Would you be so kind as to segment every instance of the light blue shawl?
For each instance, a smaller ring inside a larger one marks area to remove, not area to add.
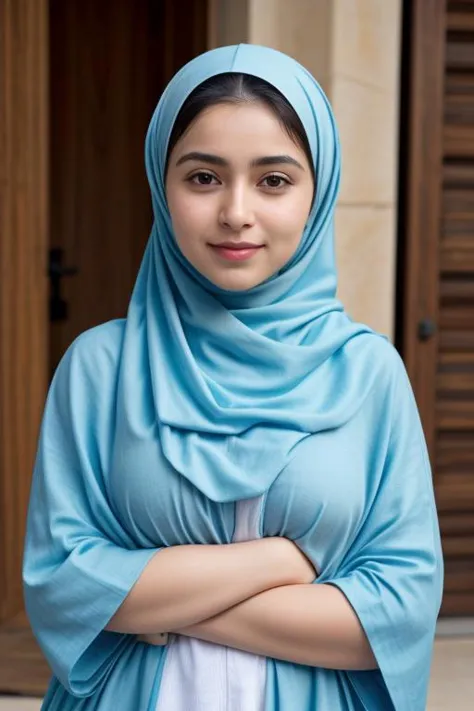
[[[151,188],[155,221],[128,312],[119,389],[120,438],[133,443],[147,436],[151,421],[156,421],[163,450],[168,461],[212,500],[224,502],[248,498],[265,492],[288,461],[293,447],[310,433],[335,428],[348,421],[361,406],[374,381],[368,360],[347,355],[344,345],[368,329],[351,321],[337,300],[333,229],[334,210],[340,177],[340,153],[335,121],[326,97],[315,79],[293,59],[267,47],[243,45],[219,48],[194,59],[177,74],[166,89],[151,121],[146,142],[146,167]],[[222,291],[197,272],[181,253],[174,238],[164,190],[164,171],[169,137],[178,112],[189,93],[207,78],[223,72],[243,72],[262,78],[280,90],[299,115],[308,136],[317,180],[316,198],[296,254],[280,273],[250,291],[239,293]],[[145,390],[153,396],[137,396],[137,373]]]

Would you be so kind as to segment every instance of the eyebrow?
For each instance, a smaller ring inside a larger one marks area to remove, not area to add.
[[[194,161],[203,162],[222,167],[229,167],[229,162],[225,159],[217,155],[193,151],[180,157],[176,164],[176,167],[188,161]],[[304,171],[304,167],[295,159],[288,155],[275,155],[273,156],[263,156],[252,160],[250,164],[251,167],[259,167],[285,164],[288,165],[292,165]]]

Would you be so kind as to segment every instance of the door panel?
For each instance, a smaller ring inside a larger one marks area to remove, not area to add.
[[[83,330],[108,319],[124,315],[151,224],[150,200],[143,161],[145,130],[163,86],[180,64],[206,49],[207,0],[182,0],[178,14],[173,0],[103,0],[0,0],[0,505],[0,692],[43,695],[50,673],[29,628],[22,606],[21,571],[25,517],[38,432],[49,376],[68,344]],[[48,254],[51,248],[62,249],[62,267],[77,267],[77,274],[60,278],[59,297],[69,306],[69,318],[49,324]]]
[[[162,81],[161,73],[162,59],[158,50],[161,25],[151,21],[149,2],[74,0],[51,0],[51,189],[50,198],[51,224],[50,247],[61,250],[63,266],[76,268],[78,274],[62,278],[60,292],[68,307],[67,318],[51,323],[52,368],[70,343],[82,331],[108,319],[125,315],[128,297],[151,223],[151,218],[143,160],[143,141],[154,98],[158,97]]]
[[[166,83],[181,65],[206,49],[207,0],[188,0],[184,2],[145,0],[105,0],[99,3],[94,0],[51,0],[51,27],[51,247],[61,250],[63,266],[77,268],[77,274],[61,279],[61,298],[67,303],[68,317],[51,323],[51,366],[53,370],[66,348],[80,332],[109,319],[124,316],[152,223],[151,203],[144,163],[144,139],[153,110]]]

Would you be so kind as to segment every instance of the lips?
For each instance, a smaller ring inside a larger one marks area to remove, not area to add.
[[[239,243],[226,242],[216,245],[211,245],[211,246],[218,256],[227,261],[244,261],[253,257],[264,246],[251,243],[247,243],[243,242]]]
[[[232,242],[228,241],[226,242],[220,243],[216,245],[211,246],[222,248],[233,249],[254,249],[259,248],[264,245],[259,245],[254,243],[246,242]]]

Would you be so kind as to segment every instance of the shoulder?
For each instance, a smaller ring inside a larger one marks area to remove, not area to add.
[[[74,356],[82,360],[85,364],[91,360],[96,364],[104,361],[110,364],[117,363],[120,355],[125,329],[126,319],[117,319],[101,324],[86,331],[79,335],[71,345],[69,349]]]
[[[347,343],[346,350],[348,357],[358,363],[363,370],[369,369],[375,378],[380,384],[385,383],[387,385],[397,379],[406,377],[406,369],[403,361],[398,351],[387,337],[379,333],[367,331],[369,332],[360,334]]]
[[[68,347],[57,368],[47,395],[42,421],[41,434],[42,439],[47,437],[55,441],[62,438],[66,442],[71,436],[82,437],[86,431],[89,438],[92,431],[106,432],[114,412],[113,406],[116,390],[117,376],[126,321],[111,321],[84,332]]]
[[[107,322],[83,332],[71,344],[62,358],[56,372],[54,380],[64,381],[66,379],[77,385],[79,381],[104,388],[111,381],[115,382],[119,364],[126,322],[123,318]]]
[[[359,335],[347,344],[347,356],[352,365],[357,379],[361,381],[368,398],[367,404],[371,402],[377,411],[381,406],[387,412],[387,407],[391,408],[403,405],[414,406],[414,395],[408,374],[401,355],[388,338],[374,332],[368,332]]]

